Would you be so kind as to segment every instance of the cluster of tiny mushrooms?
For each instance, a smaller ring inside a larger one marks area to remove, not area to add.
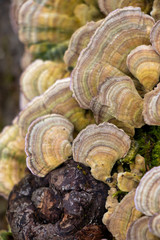
[[[69,6],[66,1],[38,0],[22,0],[12,2],[12,20],[15,30],[19,30],[19,37],[26,47],[26,51],[23,61],[23,65],[28,65],[30,61],[33,61],[24,71],[20,79],[20,86],[21,90],[20,103],[21,110],[19,114],[14,120],[11,126],[5,127],[0,136],[0,193],[7,198],[12,188],[25,174],[26,164],[32,173],[38,176],[43,177],[68,159],[69,156],[73,156],[74,161],[80,162],[91,168],[91,173],[95,179],[102,181],[110,186],[109,194],[106,203],[107,212],[104,214],[103,221],[116,240],[155,239],[160,239],[160,167],[155,167],[142,176],[145,171],[145,160],[141,155],[136,155],[134,163],[130,167],[131,172],[124,172],[123,167],[119,166],[116,173],[111,174],[113,167],[118,160],[125,157],[130,150],[136,128],[141,128],[144,124],[160,126],[160,85],[159,81],[160,71],[160,20],[160,4],[158,0],[152,1],[133,1],[93,0],[71,0]],[[53,56],[65,46],[69,46],[64,55],[64,61],[56,60],[33,60],[33,55],[46,53],[50,48]],[[119,203],[115,195],[118,189],[127,193]],[[39,26],[42,30],[36,30]]]

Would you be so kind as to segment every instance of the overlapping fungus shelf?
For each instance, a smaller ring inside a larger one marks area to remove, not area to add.
[[[74,127],[72,123],[67,120],[64,116],[56,114],[49,114],[51,115],[46,115],[36,119],[28,128],[28,132],[25,139],[25,149],[27,157],[26,162],[28,167],[32,173],[38,176],[43,177],[52,170],[60,165],[68,159],[68,157],[72,155],[71,147],[71,143],[73,139],[73,133]]]

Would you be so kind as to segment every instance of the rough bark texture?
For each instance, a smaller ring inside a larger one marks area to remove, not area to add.
[[[7,214],[14,238],[17,240],[51,240],[49,239],[58,240],[99,240],[103,238],[111,239],[110,235],[102,223],[102,217],[105,211],[105,203],[108,192],[108,187],[103,183],[95,180],[90,173],[90,169],[69,159],[65,164],[49,173],[45,178],[39,178],[30,174],[23,179],[17,186],[15,186],[9,197],[9,205]]]

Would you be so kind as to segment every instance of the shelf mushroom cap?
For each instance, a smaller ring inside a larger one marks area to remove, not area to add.
[[[65,64],[61,62],[49,61],[50,60],[45,61],[38,59],[31,63],[25,70],[22,74],[20,80],[20,85],[21,91],[23,95],[28,102],[32,100],[35,97],[40,95],[46,91],[50,86],[56,82],[56,80],[65,78],[69,76],[69,72],[67,71],[66,66]]]
[[[151,40],[152,45],[156,52],[160,55],[160,20],[158,21],[157,21],[153,27],[151,32],[150,35],[150,42]]]
[[[25,137],[28,128],[32,121],[41,116],[54,113],[63,115],[73,123],[76,131],[79,131],[84,128],[89,124],[94,122],[93,116],[92,116],[91,112],[86,113],[84,109],[80,108],[80,107],[76,101],[72,96],[72,93],[70,89],[70,78],[66,78],[64,79],[58,80],[41,95],[37,97],[35,97],[32,101],[27,104],[25,108],[21,111],[18,117],[18,123],[20,134],[21,136]]]
[[[133,75],[137,78],[147,91],[148,91],[152,90],[155,85],[159,82],[160,70],[160,57],[156,52],[151,45],[147,46],[148,45],[141,45],[131,51],[127,58],[127,64],[128,68]]]
[[[50,115],[46,115],[39,118],[32,122],[28,129],[28,132],[25,139],[25,149],[27,156],[26,162],[28,167],[32,173],[38,176],[43,177],[50,171],[54,169],[67,160],[72,153],[71,148],[71,143],[74,137],[72,136],[74,128],[73,124],[67,119],[65,117],[58,114],[52,114]]]
[[[80,162],[87,166],[91,166],[91,174],[98,180],[100,180],[106,183],[111,177],[111,171],[116,161],[126,155],[130,147],[131,141],[128,135],[121,129],[119,129],[114,125],[110,123],[105,123],[97,125],[93,124],[88,126],[79,133],[73,142],[72,148],[73,154],[73,158],[76,162]]]
[[[128,54],[136,47],[140,45],[146,44],[150,44],[150,33],[153,26],[155,22],[153,18],[150,16],[141,12],[140,8],[127,7],[122,9],[118,9],[109,14],[104,20],[101,24],[96,30],[90,40],[86,48],[82,50],[78,59],[76,66],[72,72],[71,83],[71,88],[74,96],[82,108],[88,109],[92,98],[96,96],[99,85],[105,81],[107,77],[122,76],[125,74],[130,74],[126,64],[126,59]]]
[[[146,94],[145,94],[144,98],[143,115],[145,123],[149,125],[156,125],[160,126],[160,82],[154,89]]]
[[[134,222],[131,225],[129,229],[128,228],[127,236],[126,240],[133,240],[137,239],[144,240],[158,240],[159,238],[153,235],[149,230],[148,225],[149,218],[148,216],[144,216],[138,219]]]
[[[136,208],[144,214],[148,216],[151,216],[156,213],[160,211],[160,170],[160,166],[153,168],[144,175],[141,180],[136,190],[135,199],[134,198]]]

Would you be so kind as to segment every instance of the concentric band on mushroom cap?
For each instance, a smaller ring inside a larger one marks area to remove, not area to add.
[[[138,7],[140,7],[143,12],[147,13],[151,10],[152,2],[153,1],[141,0],[118,0],[120,1],[114,0],[98,0],[98,3],[101,10],[105,15],[107,15],[112,11],[113,11],[118,8],[121,8],[129,6]]]
[[[86,47],[89,42],[91,37],[95,31],[102,22],[104,20],[101,20],[97,22],[93,22],[93,21],[88,23],[82,27],[75,31],[70,40],[68,48],[64,55],[64,60],[67,65],[67,66],[71,67],[75,67],[76,63],[81,51],[82,50]]]
[[[56,82],[56,80],[65,78],[69,75],[69,71],[68,73],[65,64],[61,62],[45,61],[38,59],[28,66],[22,74],[20,80],[20,84],[21,90],[25,98],[28,102],[34,98],[36,96],[38,96],[47,90],[50,86]]]
[[[160,212],[153,215],[153,216],[149,218],[149,224],[148,222],[149,227],[149,231],[153,233],[155,235],[160,238]]]
[[[160,55],[160,20],[156,22],[152,29],[150,36],[150,38],[152,45],[156,52]]]
[[[129,137],[122,129],[118,129],[115,125],[108,123],[104,123],[97,125],[90,125],[81,131],[74,140],[72,145],[73,157],[74,161],[80,162],[87,166],[91,166],[91,174],[98,180],[105,181],[103,182],[107,183],[107,179],[111,177],[111,171],[113,166],[117,160],[125,156],[129,150],[131,141]]]
[[[64,116],[71,121],[74,125],[76,130],[79,131],[85,127],[90,123],[93,123],[94,121],[91,113],[85,114],[85,113],[84,109],[80,108],[80,107],[76,101],[72,96],[72,92],[71,92],[69,87],[70,85],[70,78],[65,78],[67,79],[58,80],[46,91],[40,96],[34,98],[20,113],[18,119],[18,123],[20,130],[20,132],[21,136],[25,137],[28,127],[31,123],[32,121],[41,116],[48,114],[55,113],[60,114]]]
[[[146,94],[145,93],[144,99],[143,114],[145,123],[149,125],[160,125],[160,82],[155,88],[155,89],[151,91]]]
[[[147,91],[152,90],[155,85],[159,82],[160,70],[160,57],[156,52],[151,45],[147,46],[148,45],[141,45],[131,51],[127,58],[127,64],[128,68],[133,75],[137,78]]]
[[[138,239],[137,240],[141,239],[146,240],[156,240],[160,239],[155,236],[149,231],[148,224],[149,217],[148,216],[144,216],[138,219],[134,222],[131,225],[127,233],[127,237],[126,240],[134,240]]]
[[[139,95],[132,80],[132,79],[127,76],[123,76],[121,77],[117,77],[107,78],[105,82],[104,83],[100,85],[99,89],[98,94],[94,101],[97,101],[101,106],[101,108],[105,108],[102,106],[106,106],[105,111],[105,117],[106,119],[108,113],[108,120],[113,117],[127,125],[129,125],[133,127],[141,127],[143,124],[142,115],[143,101],[141,97]],[[98,110],[95,107],[92,111],[94,112],[96,116],[98,115],[96,111]],[[102,110],[99,113],[100,115],[102,111],[102,115],[104,114]]]
[[[25,154],[24,149],[25,145],[24,140],[19,134],[19,129],[17,124],[16,121],[13,124],[13,125],[5,127],[1,133],[0,136],[0,194],[6,198],[7,198],[14,185],[18,183],[23,176],[24,178],[26,165],[25,162]]]
[[[43,177],[49,172],[61,164],[68,159],[68,158],[72,153],[71,148],[72,136],[74,128],[73,124],[68,121],[65,117],[58,114],[52,114],[50,115],[46,115],[39,118],[32,122],[28,129],[28,132],[26,136],[25,143],[25,149],[27,156],[26,162],[28,167],[32,173],[38,176]]]
[[[141,180],[139,185],[136,190],[135,199],[135,204],[136,208],[144,214],[148,216],[151,216],[156,213],[160,211],[160,165],[159,167],[155,167],[153,168],[144,175]]]
[[[158,0],[154,0],[153,3],[153,5],[151,13],[150,13],[153,18],[157,21],[160,19],[160,1]]]
[[[135,209],[134,200],[135,190],[133,190],[127,194],[115,208],[114,212],[113,212],[108,219],[107,217],[106,219],[107,213],[103,215],[103,221],[106,226],[116,239],[117,240],[126,240],[126,237],[127,231],[132,222],[139,218],[142,214],[142,213]],[[141,240],[137,238],[136,238],[133,240]]]
[[[105,81],[106,77],[121,76],[129,73],[128,69],[126,65],[126,59],[131,50],[140,45],[145,44],[149,44],[150,32],[154,24],[154,19],[148,15],[141,12],[140,8],[127,7],[122,9],[118,9],[109,14],[104,20],[101,25],[97,28],[90,41],[86,48],[82,50],[77,62],[76,66],[72,73],[72,81],[71,88],[73,92],[74,96],[79,103],[82,108],[88,109],[92,98],[96,96],[99,85]]]

